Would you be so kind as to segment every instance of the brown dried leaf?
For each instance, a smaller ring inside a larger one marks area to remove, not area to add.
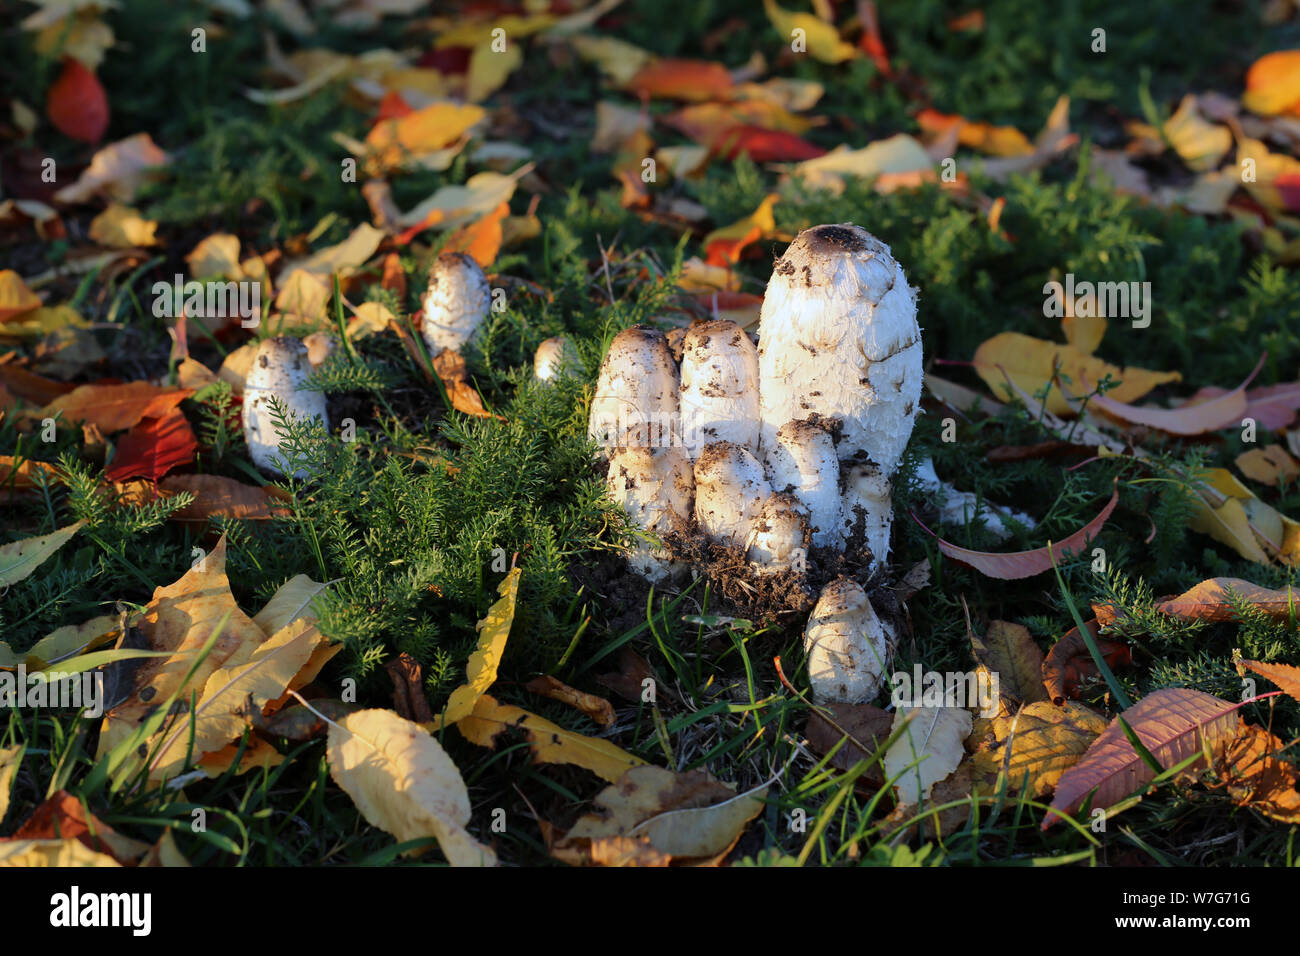
[[[423,689],[422,669],[419,663],[407,653],[401,652],[398,657],[386,664],[385,668],[394,684],[393,697],[395,710],[399,716],[417,723],[431,722],[434,718]]]
[[[995,620],[989,623],[986,635],[982,638],[973,632],[969,633],[974,658],[981,666],[998,677],[998,689],[1004,700],[1009,697],[1016,702],[1030,703],[1047,699],[1042,680],[1043,654],[1026,627],[1018,624]]]
[[[1285,664],[1272,664],[1242,659],[1241,664],[1272,682],[1291,697],[1300,700],[1300,668]]]
[[[1235,463],[1241,472],[1249,479],[1274,487],[1295,481],[1300,475],[1300,465],[1281,445],[1273,444],[1262,448],[1254,448],[1237,456]]]
[[[1229,600],[1229,595],[1235,595],[1240,601],[1253,605],[1275,620],[1290,620],[1292,603],[1300,614],[1300,595],[1295,595],[1290,591],[1282,591],[1266,588],[1242,579],[1232,578],[1213,578],[1201,582],[1182,594],[1156,604],[1155,609],[1167,615],[1186,620],[1229,621],[1237,619],[1237,614]]]
[[[846,740],[831,758],[831,765],[843,771],[851,770],[857,763],[871,758],[879,746],[889,738],[894,715],[870,704],[849,704],[836,702],[811,710],[805,730],[809,745],[815,753],[825,755],[842,740]],[[884,784],[885,776],[882,768],[878,763],[863,774],[863,783],[877,788]],[[829,716],[822,714],[823,710],[830,711]]]
[[[1263,728],[1255,725],[1244,725],[1241,733],[1217,762],[1216,769],[1219,776],[1226,779],[1229,792],[1238,805],[1251,808],[1272,819],[1289,824],[1300,823],[1300,791],[1296,791],[1297,777],[1294,764],[1278,758],[1286,745],[1277,737]]]
[[[1099,672],[1088,648],[1076,626],[1060,638],[1045,657],[1042,666],[1042,683],[1051,701],[1058,706],[1076,696],[1079,686],[1085,678],[1098,676]],[[1096,619],[1086,624],[1108,666],[1114,668],[1132,661],[1131,648],[1121,641],[1107,639],[1099,636],[1100,624]]]
[[[607,727],[615,722],[615,714],[612,704],[607,700],[599,696],[579,691],[548,675],[534,677],[525,685],[525,689],[537,694],[562,702],[582,712],[600,726]]]

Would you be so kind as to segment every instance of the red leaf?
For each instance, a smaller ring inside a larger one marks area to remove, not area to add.
[[[121,481],[136,476],[155,481],[173,468],[191,461],[198,448],[198,442],[184,414],[178,409],[174,409],[161,418],[146,418],[121,437],[117,446],[117,452],[111,466],[104,472],[108,481]]]
[[[1246,388],[1262,368],[1268,354],[1264,353],[1251,375],[1237,388],[1210,400],[1196,405],[1185,405],[1174,409],[1146,408],[1118,402],[1103,395],[1092,395],[1089,400],[1089,405],[1125,422],[1144,425],[1175,435],[1198,435],[1236,425],[1246,413],[1248,404]]]
[[[47,93],[46,115],[58,130],[71,138],[90,143],[98,143],[103,137],[109,124],[109,106],[106,94],[95,74],[75,59],[67,58],[60,75]]]
[[[1066,699],[1077,699],[1077,691],[1084,678],[1098,675],[1099,671],[1079,630],[1076,626],[1060,638],[1045,657],[1041,666],[1042,683],[1053,703],[1060,707]],[[1101,624],[1097,619],[1085,623],[1108,666],[1113,669],[1132,663],[1131,647],[1121,641],[1099,637]]]
[[[471,48],[459,46],[450,46],[428,51],[419,58],[417,66],[431,68],[444,75],[463,74],[467,73],[471,54]]]
[[[376,123],[391,119],[398,119],[415,111],[398,92],[389,90],[381,100],[376,118]]]
[[[1059,561],[1082,551],[1090,539],[1096,536],[1119,503],[1117,484],[1112,497],[1100,514],[1085,526],[1064,540],[1042,548],[1025,551],[1006,553],[981,552],[959,547],[939,538],[913,514],[913,519],[929,534],[934,537],[941,552],[955,562],[974,569],[987,576],[1003,580],[1026,578],[1051,570],[1053,556]]]
[[[1300,174],[1286,173],[1276,177],[1274,183],[1281,196],[1285,210],[1289,212],[1295,212],[1300,211]]]
[[[721,64],[708,61],[679,59],[662,59],[645,66],[628,82],[627,89],[634,94],[649,98],[662,98],[692,101],[703,101],[729,98],[733,83],[730,73]]]
[[[717,155],[729,161],[746,152],[754,162],[770,162],[801,161],[825,155],[825,150],[792,133],[750,125],[734,126],[719,136]]]
[[[1240,720],[1236,713],[1238,705],[1201,692],[1185,688],[1157,690],[1121,714],[1138,738],[1164,768],[1172,767],[1200,750],[1203,737],[1212,755],[1234,737]],[[1108,808],[1151,781],[1156,775],[1136,751],[1116,719],[1095,740],[1081,759],[1060,777],[1051,807],[1041,826],[1045,830],[1067,813],[1074,813],[1095,789],[1092,807]],[[1204,763],[1203,758],[1188,769],[1195,769]]]

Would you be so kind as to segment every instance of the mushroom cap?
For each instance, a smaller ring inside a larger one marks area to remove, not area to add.
[[[854,224],[817,225],[799,234],[776,263],[762,304],[759,336],[760,398],[763,445],[766,449],[783,423],[816,413],[842,422],[838,451],[839,459],[868,459],[880,465],[887,477],[893,473],[910,436],[922,388],[921,341],[916,316],[916,294],[885,244]]]
[[[589,436],[603,449],[626,446],[651,447],[680,444],[678,391],[679,383],[678,370],[663,332],[642,326],[634,326],[615,336],[601,365],[589,419]]]
[[[759,420],[758,357],[755,345],[735,322],[728,320],[712,320],[695,324],[685,333],[680,369],[680,401],[682,441],[693,456],[698,455],[706,443],[720,440],[733,442],[754,453],[758,452]]]
[[[812,544],[821,547],[837,547],[843,538],[840,522],[840,467],[834,440],[830,432],[816,419],[800,419],[785,423],[776,431],[774,440],[765,447],[769,481],[774,491],[789,491],[796,496],[808,512]]]
[[[259,468],[275,474],[284,474],[274,461],[279,458],[280,433],[273,420],[268,399],[274,397],[284,404],[291,418],[303,419],[313,418],[328,426],[325,397],[322,392],[299,390],[311,371],[307,347],[299,340],[288,336],[264,339],[257,348],[245,380],[242,409],[242,420],[245,437],[253,463]],[[300,468],[293,477],[306,478],[306,471]]]
[[[828,584],[822,593],[807,623],[804,640],[814,701],[819,703],[832,702],[860,703],[871,700],[881,690],[892,651],[891,643],[864,590],[855,580],[841,577]]]
[[[732,442],[718,441],[705,445],[694,465],[695,491],[695,514],[700,530],[716,543],[746,547],[752,527],[771,491],[762,467],[748,450]]]
[[[765,500],[752,526],[747,547],[747,559],[758,573],[770,573],[794,569],[802,571],[805,567],[810,534],[807,511],[793,494],[775,492]]]
[[[445,348],[459,351],[478,331],[490,311],[491,291],[485,274],[473,257],[461,252],[447,252],[439,255],[429,270],[428,283],[422,302],[423,315],[422,334],[431,353],[435,355]]]
[[[561,375],[572,371],[578,364],[578,356],[572,342],[564,336],[556,336],[544,340],[536,350],[534,361],[534,377],[541,381],[550,381]]]
[[[680,446],[661,447],[625,447],[616,449],[611,457],[606,478],[606,487],[611,497],[620,504],[635,524],[644,531],[657,535],[688,531],[694,493],[691,462]],[[633,570],[652,580],[659,580],[668,575],[673,566],[668,553],[646,541],[639,541],[627,559]]]

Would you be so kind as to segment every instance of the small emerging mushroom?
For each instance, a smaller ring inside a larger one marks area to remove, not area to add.
[[[491,291],[486,276],[474,257],[464,253],[448,252],[438,256],[429,271],[428,284],[422,303],[423,314],[422,333],[431,355],[435,356],[445,348],[458,351],[478,332],[488,314],[491,302]]]
[[[589,419],[589,436],[607,453],[612,446],[657,447],[681,443],[677,430],[679,377],[677,367],[663,332],[636,325],[615,336],[601,365]]]
[[[695,457],[711,441],[730,441],[754,453],[758,451],[759,424],[758,359],[756,347],[742,329],[731,320],[714,320],[694,324],[685,334],[680,370],[681,389],[680,402],[682,440],[690,454]]]
[[[843,539],[840,524],[841,502],[839,464],[832,434],[815,419],[801,419],[785,423],[765,449],[769,478],[774,490],[792,492],[808,511],[812,544],[821,547],[839,546]]]
[[[751,529],[770,493],[770,489],[761,464],[748,450],[732,442],[716,441],[705,446],[694,464],[695,496],[695,514],[700,530],[715,542],[744,548],[747,544]]]
[[[548,382],[562,375],[571,373],[578,365],[578,356],[570,340],[563,336],[557,336],[544,340],[536,351],[534,361],[534,376],[538,381]]]
[[[844,533],[844,540],[856,548],[864,548],[870,553],[873,564],[883,564],[888,558],[893,514],[892,507],[892,484],[882,475],[880,467],[868,462],[849,465],[843,477],[840,518]]]
[[[807,623],[804,640],[814,701],[818,703],[836,702],[861,703],[873,699],[883,686],[892,648],[891,636],[878,618],[862,586],[850,578],[838,578],[824,589]]]
[[[676,531],[684,532],[688,529],[694,491],[691,462],[680,446],[661,447],[623,447],[613,453],[606,478],[606,485],[611,497],[619,503],[638,527],[652,534],[661,535]],[[671,572],[673,565],[667,552],[645,541],[640,541],[628,559],[633,570],[653,581],[661,580]]]
[[[301,390],[299,386],[311,373],[307,347],[300,341],[289,336],[264,339],[257,348],[245,380],[243,397],[242,418],[245,437],[253,463],[259,468],[278,475],[284,474],[275,461],[280,458],[279,447],[281,436],[272,419],[269,399],[273,397],[282,402],[291,419],[317,419],[328,428],[325,396],[322,392]],[[293,477],[306,478],[306,471],[300,468]]]
[[[747,545],[747,559],[757,573],[766,574],[793,570],[801,573],[805,567],[810,534],[807,511],[796,497],[790,493],[775,492],[766,499],[753,523]]]

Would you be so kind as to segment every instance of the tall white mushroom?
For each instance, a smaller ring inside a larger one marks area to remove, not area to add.
[[[800,419],[787,422],[776,431],[775,438],[765,448],[769,480],[774,491],[790,491],[808,511],[812,544],[821,547],[833,547],[842,543],[840,478],[837,454],[831,433],[815,419]]]
[[[765,453],[777,440],[777,431],[788,422],[818,414],[841,423],[836,453],[841,462],[873,463],[886,481],[892,477],[911,434],[922,388],[922,359],[915,293],[886,245],[856,225],[845,223],[813,227],[799,234],[776,263],[761,308],[759,340],[761,441]],[[893,515],[880,514],[879,519],[887,526]]]
[[[824,589],[807,623],[804,640],[814,701],[818,703],[835,702],[859,703],[871,700],[881,690],[892,651],[891,637],[876,614],[862,586],[848,578],[838,578]]]
[[[278,475],[283,473],[275,462],[281,457],[279,450],[281,435],[272,418],[269,399],[276,398],[283,404],[291,419],[316,419],[328,427],[325,396],[322,392],[300,390],[299,386],[307,379],[311,371],[307,348],[300,340],[288,337],[264,339],[257,348],[244,382],[242,419],[245,437],[253,463],[259,468]],[[306,478],[306,471],[300,468],[293,477]]]
[[[450,252],[439,255],[430,268],[427,287],[423,300],[422,333],[430,353],[435,356],[444,348],[459,351],[478,332],[489,312],[491,301],[491,292],[486,275],[473,257],[464,253]]]
[[[680,446],[661,447],[622,447],[613,452],[606,478],[606,485],[611,497],[620,504],[638,527],[655,535],[688,531],[694,488],[691,462]],[[673,566],[667,551],[643,540],[638,542],[628,560],[633,570],[654,581],[661,580],[669,574]]]
[[[743,548],[747,545],[751,529],[770,493],[770,489],[761,465],[748,450],[731,442],[717,441],[705,446],[694,464],[695,493],[695,514],[700,531],[716,542]]]
[[[681,387],[680,402],[682,440],[691,456],[697,456],[706,444],[713,441],[730,441],[756,454],[758,450],[759,426],[758,362],[756,347],[743,330],[731,320],[713,320],[694,324],[685,335],[680,370]]]
[[[663,332],[635,325],[615,336],[601,365],[589,420],[589,434],[606,455],[615,446],[652,447],[681,443],[677,430],[679,378],[676,364]]]

